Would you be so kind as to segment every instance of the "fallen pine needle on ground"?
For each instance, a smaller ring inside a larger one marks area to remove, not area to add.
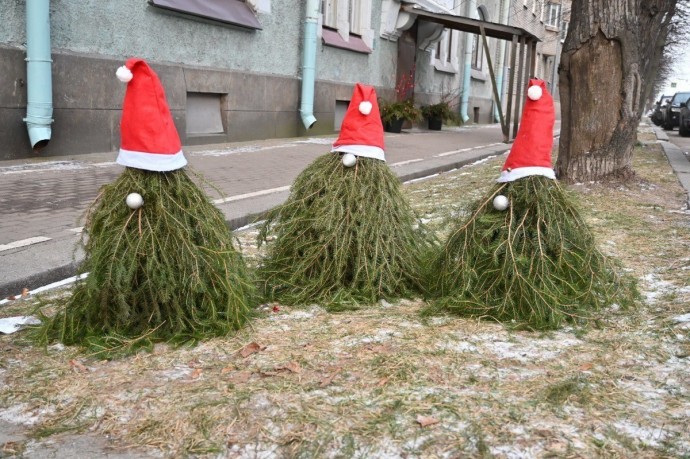
[[[318,305],[291,307],[275,304],[262,305],[258,318],[234,335],[205,341],[191,348],[158,344],[150,351],[103,361],[76,348],[54,344],[45,349],[35,347],[19,333],[0,337],[0,423],[22,426],[22,438],[0,444],[0,455],[35,454],[49,442],[94,435],[110,439],[109,448],[119,447],[122,457],[327,458],[468,457],[687,457],[690,449],[690,214],[684,207],[684,193],[659,146],[651,144],[636,147],[634,165],[638,177],[633,181],[577,184],[570,187],[603,252],[619,259],[629,274],[637,278],[644,302],[637,310],[619,310],[614,304],[605,312],[598,326],[539,333],[511,330],[509,326],[448,315],[421,317],[422,300],[386,302],[354,311],[331,314]],[[404,187],[417,213],[443,238],[448,217],[461,218],[461,206],[481,196],[497,177],[504,158],[495,159]],[[256,228],[237,233],[243,254],[255,265],[262,253],[255,247]],[[30,313],[35,303],[30,298],[9,303],[0,310],[1,317]]]

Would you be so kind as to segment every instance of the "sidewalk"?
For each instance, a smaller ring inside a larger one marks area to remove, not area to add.
[[[656,136],[658,142],[662,147],[667,158],[680,183],[686,191],[686,205],[690,210],[690,162],[679,147],[671,142],[667,132],[658,127],[651,126]]]
[[[0,162],[0,298],[21,293],[23,288],[33,289],[74,275],[83,255],[77,247],[82,224],[81,217],[96,197],[101,186],[113,181],[124,169],[115,163],[116,152],[81,156]],[[230,227],[236,229],[259,219],[262,214],[288,197],[290,186],[299,173],[317,157],[328,152],[336,136],[326,137],[281,139],[184,148],[191,169],[201,174],[222,191],[223,197],[212,189],[208,190],[215,203],[224,214]],[[399,134],[385,134],[387,163],[403,182],[448,171],[490,156],[505,153],[510,146],[503,143],[499,124],[445,129],[441,131],[413,130]]]

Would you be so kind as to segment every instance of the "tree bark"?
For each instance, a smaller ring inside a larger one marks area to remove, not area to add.
[[[562,120],[559,152],[556,164],[556,173],[559,179],[566,182],[596,181],[610,175],[628,177],[632,175],[632,152],[636,139],[637,129],[644,105],[653,88],[655,75],[662,55],[677,0],[572,0],[571,20],[561,57],[559,72]]]

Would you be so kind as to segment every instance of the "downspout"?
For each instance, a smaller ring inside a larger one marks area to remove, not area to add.
[[[49,12],[50,0],[26,0],[27,76],[27,115],[22,121],[26,122],[31,145],[34,150],[41,149],[47,145],[51,137],[51,123],[53,122],[51,53]]]
[[[307,130],[311,128],[317,120],[313,114],[315,83],[315,71],[316,53],[318,13],[319,0],[307,0],[306,5],[303,48],[302,75],[301,100],[300,112],[302,121]]]
[[[554,57],[554,62],[552,72],[552,83],[551,94],[554,99],[560,101],[559,87],[557,77],[558,79],[558,67],[560,64],[560,58],[562,50],[561,37],[562,30],[563,24],[563,4],[562,2],[559,9],[558,22],[558,31],[559,29],[556,45],[556,54]]]
[[[501,43],[499,46],[499,54],[496,68],[499,70],[496,83],[500,101],[502,102],[503,98],[503,89],[502,87],[503,77],[507,69],[504,68],[505,52],[508,43]],[[510,15],[509,17],[510,4],[510,0],[503,0],[501,7],[501,13],[499,21],[500,24],[510,25]],[[494,104],[494,119],[496,122],[500,122],[500,117],[498,107]]]
[[[463,123],[469,121],[468,108],[470,92],[470,88],[472,57],[472,52],[474,35],[466,32],[465,57],[463,77],[463,87],[461,101],[460,113]],[[469,0],[467,4],[467,11],[466,16],[470,18],[476,18],[476,0]]]

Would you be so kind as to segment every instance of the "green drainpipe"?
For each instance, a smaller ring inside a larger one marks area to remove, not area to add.
[[[27,116],[22,120],[26,122],[32,149],[37,150],[46,146],[50,140],[53,109],[52,100],[52,83],[50,29],[49,8],[50,0],[26,0],[27,76]]]
[[[316,50],[319,0],[307,0],[306,5],[304,32],[302,72],[301,102],[300,111],[302,122],[307,130],[311,128],[317,121],[313,114],[315,84]]]
[[[469,121],[468,108],[471,85],[470,86],[471,78],[472,50],[474,38],[474,34],[466,33],[465,48],[464,70],[463,75],[463,86],[461,98],[460,116],[461,116],[463,123]],[[476,0],[469,0],[467,3],[466,17],[477,18],[476,9],[477,11]]]

